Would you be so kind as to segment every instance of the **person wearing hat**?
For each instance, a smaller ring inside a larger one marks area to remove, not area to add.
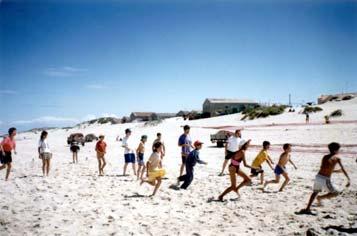
[[[180,136],[178,142],[178,146],[181,147],[181,153],[182,163],[180,169],[180,176],[182,176],[183,172],[185,167],[186,159],[189,154],[194,147],[192,146],[192,142],[189,134],[190,132],[190,126],[186,125],[182,128],[184,129],[184,133]]]
[[[104,141],[104,135],[100,135],[99,137],[99,141],[96,144],[95,150],[97,154],[98,164],[99,177],[104,175],[104,168],[106,165],[105,157],[107,144]]]
[[[127,175],[126,174],[127,167],[129,163],[132,163],[132,167],[133,169],[134,175],[136,175],[135,156],[133,145],[130,138],[131,134],[131,130],[130,129],[126,129],[125,132],[125,136],[122,141],[122,146],[125,150],[124,149],[124,154],[125,162],[123,170],[123,176]]]
[[[187,189],[188,186],[192,183],[194,175],[194,165],[195,167],[196,163],[203,164],[207,164],[207,162],[200,160],[199,155],[199,151],[202,147],[202,145],[203,143],[197,140],[197,141],[194,142],[194,145],[195,149],[188,154],[185,164],[186,166],[186,174],[179,177],[177,186],[178,185],[183,181],[184,182],[181,186],[180,188],[183,189]]]

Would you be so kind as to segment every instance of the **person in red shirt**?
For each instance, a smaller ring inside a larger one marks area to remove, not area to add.
[[[16,144],[15,140],[16,132],[16,128],[13,127],[8,130],[8,132],[9,136],[4,138],[2,142],[0,144],[0,161],[2,165],[0,166],[0,170],[7,168],[6,173],[5,180],[7,181],[9,176],[12,165],[12,150],[14,150],[14,154],[16,154]]]
[[[97,153],[98,164],[99,176],[103,176],[104,174],[104,168],[106,165],[105,156],[106,152],[106,148],[107,144],[104,141],[104,135],[100,135],[99,137],[99,141],[96,143],[96,147],[95,149]]]

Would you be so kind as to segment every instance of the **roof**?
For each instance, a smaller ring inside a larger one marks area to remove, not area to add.
[[[176,113],[153,113],[159,117],[161,116],[172,117],[170,116],[175,117],[176,115]]]
[[[132,112],[131,115],[133,115],[137,117],[148,117],[152,115],[153,114],[155,113],[153,112]]]
[[[207,98],[206,100],[211,103],[238,103],[242,104],[247,103],[245,104],[258,103],[253,100],[249,99],[223,99],[211,98]]]

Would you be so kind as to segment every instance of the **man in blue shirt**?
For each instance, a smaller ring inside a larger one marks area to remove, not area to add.
[[[186,168],[186,174],[179,177],[178,180],[178,186],[181,181],[184,181],[180,188],[183,189],[187,189],[187,188],[191,183],[193,179],[194,175],[194,167],[196,164],[197,163],[202,164],[206,164],[208,163],[201,160],[200,161],[199,155],[199,151],[202,147],[203,142],[197,141],[194,144],[195,149],[191,152],[189,154],[186,159],[186,164],[185,162]]]
[[[180,176],[182,176],[184,168],[185,168],[186,159],[189,154],[194,147],[192,146],[192,142],[190,136],[189,137],[190,127],[187,125],[185,125],[184,128],[184,133],[179,137],[178,144],[181,148],[181,152],[182,162],[180,169]]]

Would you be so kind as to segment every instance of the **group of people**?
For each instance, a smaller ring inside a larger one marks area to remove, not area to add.
[[[292,145],[287,143],[283,145],[283,151],[280,156],[277,164],[273,167],[274,163],[268,152],[270,148],[270,141],[264,141],[261,150],[250,165],[246,162],[246,152],[250,146],[251,140],[244,140],[241,136],[241,130],[236,130],[235,133],[228,138],[225,147],[225,158],[219,176],[223,176],[229,161],[230,163],[228,169],[231,184],[218,197],[218,201],[224,201],[224,197],[229,193],[233,191],[239,196],[239,190],[245,186],[251,185],[252,181],[251,178],[260,176],[260,182],[263,192],[269,184],[276,184],[280,182],[281,174],[285,179],[279,190],[281,192],[290,181],[286,166],[289,162],[296,170],[297,168],[291,158]],[[131,129],[125,129],[125,136],[122,140],[122,148],[124,148],[124,158],[123,175],[127,175],[127,166],[131,163],[134,174],[141,183],[147,183],[155,187],[152,196],[156,194],[166,173],[163,167],[162,162],[165,156],[166,149],[161,137],[161,133],[157,133],[157,137],[154,141],[151,148],[153,151],[145,164],[144,155],[146,150],[145,146],[148,138],[146,135],[141,136],[139,144],[136,148],[131,138]],[[331,182],[331,175],[335,172],[342,172],[346,177],[348,181],[346,187],[350,186],[350,179],[342,164],[341,160],[338,156],[340,145],[335,142],[328,144],[329,154],[323,157],[320,169],[314,181],[313,192],[309,200],[307,207],[298,213],[310,215],[312,202],[316,199],[320,205],[322,200],[338,196],[338,192]],[[197,163],[202,164],[207,164],[207,162],[201,160],[199,156],[203,143],[199,141],[192,142],[190,135],[190,127],[186,124],[183,128],[184,132],[178,139],[178,146],[181,147],[181,161],[180,172],[175,189],[187,189],[192,182],[194,177],[194,167]],[[16,155],[16,144],[15,140],[16,132],[16,128],[10,128],[7,135],[0,144],[0,159],[1,163],[0,170],[6,169],[5,180],[8,180],[12,164],[12,150]],[[42,167],[43,175],[48,177],[50,169],[50,163],[52,155],[47,139],[48,134],[46,131],[42,131],[38,145],[38,154],[43,163]],[[100,135],[99,140],[95,146],[98,162],[98,170],[99,176],[103,176],[106,163],[105,157],[107,145],[104,140],[104,135]],[[262,165],[265,161],[275,174],[275,179],[264,181],[264,172]],[[77,153],[79,149],[75,144],[71,144],[70,148],[73,153],[73,163],[78,162]],[[240,166],[242,162],[245,167],[251,168],[250,175],[246,174]],[[319,192],[326,190],[328,194],[318,196]],[[241,177],[243,181],[237,185],[237,176]],[[337,164],[341,169],[335,170]],[[136,169],[136,162],[139,164]]]
[[[250,178],[260,176],[260,182],[263,192],[269,184],[276,184],[280,182],[280,176],[282,175],[285,179],[279,190],[281,193],[290,180],[286,167],[287,163],[291,163],[296,170],[297,168],[291,158],[292,145],[287,143],[283,145],[283,150],[274,169],[273,166],[273,162],[268,152],[270,146],[270,142],[264,140],[262,149],[254,159],[251,165],[248,165],[245,157],[245,153],[249,147],[251,140],[244,141],[241,137],[241,130],[236,130],[234,134],[228,138],[225,148],[225,159],[223,163],[222,170],[219,176],[223,176],[228,160],[230,160],[229,173],[231,185],[218,196],[218,200],[222,202],[225,195],[233,191],[239,196],[239,190],[244,186],[250,185],[252,182]],[[335,142],[333,142],[328,145],[329,153],[322,158],[320,169],[314,180],[313,191],[309,200],[307,207],[301,210],[298,214],[312,214],[311,209],[311,205],[316,198],[320,206],[322,200],[332,198],[338,196],[339,193],[333,185],[331,181],[331,174],[337,172],[341,172],[346,176],[347,180],[346,188],[350,186],[350,179],[342,164],[341,160],[338,156],[341,145]],[[265,161],[274,172],[275,176],[275,179],[264,181],[264,172],[262,165]],[[243,162],[244,166],[251,169],[251,174],[249,177],[240,167],[241,162]],[[240,184],[237,185],[236,175],[240,176],[243,180]],[[318,196],[321,191],[327,191],[326,194]],[[335,167],[338,165],[340,169],[336,170]]]

